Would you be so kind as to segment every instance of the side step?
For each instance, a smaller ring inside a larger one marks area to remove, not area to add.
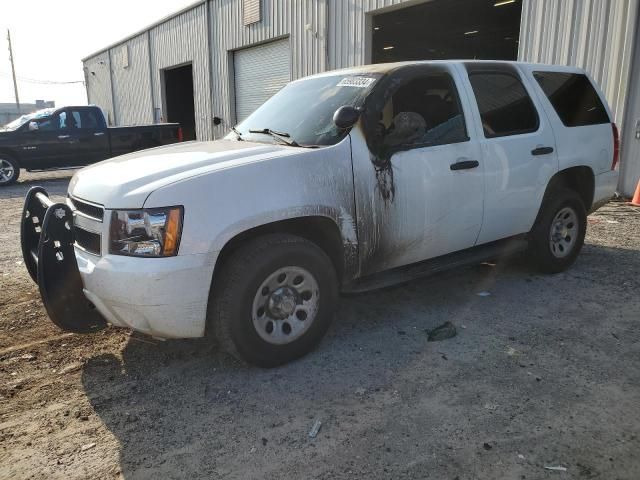
[[[358,293],[386,287],[410,281],[454,268],[476,264],[492,259],[507,257],[525,251],[529,245],[524,235],[514,237],[490,243],[416,263],[363,277],[343,286],[342,293]]]
[[[21,244],[24,262],[31,277],[38,285],[43,303],[52,322],[64,330],[80,333],[91,333],[106,327],[106,321],[84,295],[82,281],[76,260],[74,248],[73,213],[66,204],[52,202],[44,188],[34,187],[27,192],[21,222]]]

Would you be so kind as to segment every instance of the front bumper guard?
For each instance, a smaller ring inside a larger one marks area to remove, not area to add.
[[[32,187],[26,195],[21,222],[21,246],[25,265],[32,279],[37,283],[44,306],[51,321],[59,327],[65,330],[78,333],[91,333],[105,328],[108,324],[104,318],[88,300],[84,294],[82,280],[76,260],[74,249],[75,237],[73,227],[73,212],[65,203],[54,203],[43,187]]]

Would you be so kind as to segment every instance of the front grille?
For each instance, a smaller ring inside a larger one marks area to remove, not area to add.
[[[70,196],[68,196],[68,203],[70,203],[70,207],[78,213],[78,212],[86,216],[100,221],[101,222],[103,221],[104,213],[104,209],[102,206],[89,203]]]
[[[98,233],[90,232],[76,225],[74,229],[76,244],[81,248],[85,250],[90,253],[97,255],[101,255],[101,235]]]

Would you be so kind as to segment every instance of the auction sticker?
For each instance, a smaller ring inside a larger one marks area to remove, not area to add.
[[[376,78],[356,76],[354,77],[347,77],[342,79],[336,86],[343,86],[361,88],[368,88],[371,84],[375,82]]]

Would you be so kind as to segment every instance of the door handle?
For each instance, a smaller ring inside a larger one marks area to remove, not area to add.
[[[553,147],[537,147],[531,151],[531,154],[535,156],[540,155],[544,155],[552,153],[554,151]]]
[[[459,161],[450,165],[450,169],[453,170],[462,170],[475,168],[479,166],[479,162],[475,160],[462,160],[464,161]]]
[[[103,136],[104,134],[104,132],[98,132],[93,134],[95,135],[93,136]]]
[[[60,135],[56,138],[61,139],[66,139],[70,138],[70,135]]]

